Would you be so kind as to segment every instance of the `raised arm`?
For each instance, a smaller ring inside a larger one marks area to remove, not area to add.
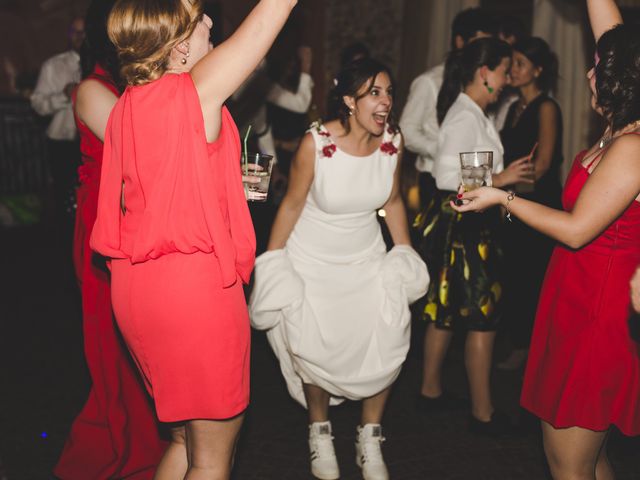
[[[596,43],[604,33],[615,26],[624,23],[620,12],[614,0],[587,0],[587,7],[591,26]]]
[[[261,0],[232,36],[226,41],[211,51],[192,68],[191,74],[199,95],[204,114],[211,109],[219,109],[227,99],[249,76],[255,69],[266,54],[288,17],[297,0]]]
[[[303,139],[291,165],[288,188],[275,218],[267,248],[267,250],[276,250],[284,247],[304,207],[308,193],[314,178],[315,144],[312,136],[309,132]]]
[[[76,96],[75,110],[78,118],[103,142],[107,124],[110,113],[117,100],[116,95],[97,80],[88,79],[83,81],[79,86]]]
[[[517,197],[509,202],[506,191],[490,188],[483,188],[463,194],[464,206],[454,207],[457,211],[480,211],[498,203],[508,208],[512,214],[533,228],[572,248],[580,248],[587,244],[608,227],[640,195],[640,172],[638,156],[640,149],[640,135],[625,135],[614,142],[591,174],[580,194],[573,209],[569,212],[553,209],[540,204]]]
[[[402,159],[404,147],[403,143],[400,144],[396,168],[395,170],[392,191],[389,198],[383,207],[386,213],[385,222],[391,235],[394,245],[411,245],[406,212],[400,191],[402,164]]]

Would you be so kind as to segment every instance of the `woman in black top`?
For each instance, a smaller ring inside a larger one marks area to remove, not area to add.
[[[535,184],[511,186],[519,195],[554,208],[560,208],[561,183],[559,178],[562,161],[562,120],[559,106],[548,94],[554,89],[557,79],[557,58],[543,39],[530,37],[519,41],[515,44],[511,72],[511,85],[518,89],[520,98],[510,107],[501,137],[504,148],[504,158],[505,168],[513,161],[528,155],[535,149],[531,159],[535,167]],[[514,348],[511,355],[497,367],[512,371],[523,365],[527,352],[541,284],[553,246],[553,241],[514,218],[513,223],[505,224],[504,244],[505,266],[505,326]]]

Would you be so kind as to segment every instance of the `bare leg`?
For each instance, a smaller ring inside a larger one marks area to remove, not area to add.
[[[303,384],[304,393],[307,402],[309,418],[309,423],[328,421],[329,400],[330,396],[326,391],[319,387],[311,384]]]
[[[154,476],[154,480],[182,480],[185,476],[188,466],[186,444],[186,434],[184,424],[171,428],[171,441],[164,454]]]
[[[433,398],[439,397],[442,393],[441,378],[441,371],[453,333],[448,330],[436,328],[434,324],[429,323],[425,336],[424,343],[423,376],[421,391],[422,395]]]
[[[372,424],[380,424],[381,422],[385,407],[390,391],[390,386],[381,392],[373,396],[363,400],[362,410],[361,425]]]
[[[189,467],[184,480],[228,480],[230,477],[236,444],[243,419],[243,414],[232,419],[219,421],[213,420],[191,420],[186,423],[187,452],[189,461]]]
[[[467,336],[465,347],[465,364],[469,383],[472,406],[472,415],[480,421],[487,422],[491,420],[494,409],[491,399],[490,385],[491,363],[495,336],[495,332],[488,332],[470,331]]]
[[[599,453],[596,468],[596,480],[615,480],[615,474],[609,461],[607,453],[608,432]]]
[[[596,476],[596,467],[600,462],[600,455],[608,432],[596,432],[578,427],[557,429],[542,420],[543,439],[545,452],[554,480],[610,480],[614,478],[610,469],[601,466],[604,475],[611,474],[610,476]]]

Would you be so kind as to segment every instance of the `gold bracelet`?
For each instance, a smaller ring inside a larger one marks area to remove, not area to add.
[[[510,202],[514,200],[516,196],[515,192],[511,190],[507,191],[507,201],[505,206],[506,210],[506,217],[508,221],[512,223],[511,212],[509,208],[509,206]]]

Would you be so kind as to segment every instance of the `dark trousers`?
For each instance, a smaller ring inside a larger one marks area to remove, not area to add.
[[[429,172],[419,172],[418,181],[419,194],[420,202],[420,206],[421,210],[427,207],[429,201],[433,199],[437,190],[435,180]]]
[[[53,181],[53,209],[54,219],[65,239],[71,239],[73,233],[75,213],[75,189],[77,185],[77,170],[80,163],[79,141],[65,141],[49,139],[47,143],[48,149],[48,160],[51,177]]]

